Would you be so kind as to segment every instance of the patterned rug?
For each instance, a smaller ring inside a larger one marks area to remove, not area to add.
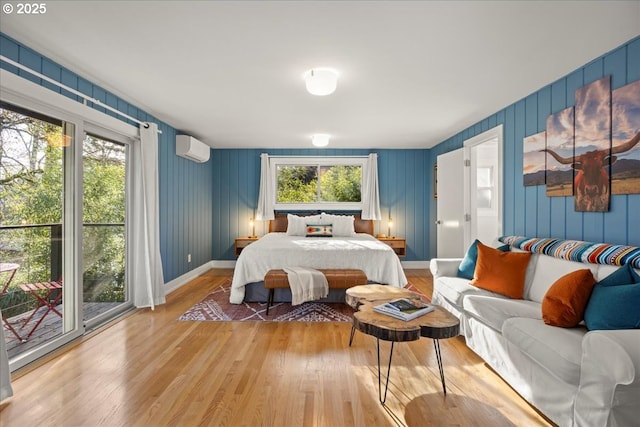
[[[257,302],[237,304],[230,304],[229,299],[231,280],[226,280],[222,285],[213,291],[200,302],[196,304],[179,317],[179,321],[263,321],[294,322],[351,322],[354,310],[345,303],[331,303],[309,302],[294,306],[287,302],[281,303],[275,303],[270,307],[268,317],[266,313],[266,303]],[[410,283],[408,289],[418,292]]]

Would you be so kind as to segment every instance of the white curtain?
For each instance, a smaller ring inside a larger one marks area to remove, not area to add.
[[[269,157],[267,153],[261,153],[261,173],[259,194],[257,210],[256,211],[256,220],[267,220],[274,219],[274,205],[275,193],[271,176]]]
[[[4,325],[0,325],[2,326],[2,332],[0,335],[0,401],[1,401],[9,397],[13,396],[13,390],[11,384],[11,374],[9,368],[9,363],[4,333]],[[0,314],[1,317],[1,311]]]
[[[133,145],[132,160],[133,182],[132,189],[132,226],[130,230],[132,237],[132,272],[131,277],[133,293],[133,302],[136,307],[154,307],[165,302],[165,292],[159,241],[159,202],[158,179],[158,128],[156,123],[147,123],[140,126],[140,141],[136,141]]]
[[[362,219],[377,220],[381,220],[382,218],[380,207],[378,178],[377,155],[376,153],[371,153],[368,157],[365,176],[363,178],[363,186],[362,199],[363,205],[361,214]]]

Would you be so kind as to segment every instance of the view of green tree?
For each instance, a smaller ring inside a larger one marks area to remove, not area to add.
[[[362,167],[357,165],[309,166],[286,166],[278,165],[277,170],[277,203],[284,203],[341,202],[361,202],[361,185]]]
[[[320,172],[321,200],[328,202],[361,202],[361,172],[362,168],[359,166],[339,165],[337,166],[325,166],[321,167]]]
[[[317,167],[313,166],[278,166],[277,171],[277,201],[280,203],[305,203],[317,201]]]
[[[0,254],[4,262],[13,262],[21,264],[12,282],[12,291],[0,301],[3,311],[8,305],[15,313],[7,312],[10,316],[28,310],[33,299],[23,292],[15,291],[19,284],[57,279],[52,260],[52,249],[56,244],[51,235],[61,229],[63,207],[63,160],[68,140],[63,134],[63,123],[43,116],[0,108],[1,131],[0,140]],[[84,285],[85,301],[124,301],[124,262],[125,146],[89,136],[83,143],[83,223]]]

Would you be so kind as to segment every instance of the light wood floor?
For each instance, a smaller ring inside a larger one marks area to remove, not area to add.
[[[232,274],[232,270],[212,270],[168,296],[168,302],[154,311],[140,310],[60,351],[46,362],[14,374],[14,396],[0,404],[0,426],[29,426],[328,426],[543,426],[550,425],[467,348],[461,337],[441,341],[448,394],[443,396],[431,340],[425,339],[395,346],[386,407],[379,404],[375,338],[357,332],[352,347],[347,347],[351,323],[179,322],[176,318]],[[408,270],[410,281],[427,294],[431,294],[431,280],[426,270]],[[388,360],[389,342],[381,345],[382,364]]]

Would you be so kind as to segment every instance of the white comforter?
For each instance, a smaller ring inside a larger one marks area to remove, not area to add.
[[[236,263],[230,295],[230,303],[241,304],[244,298],[246,284],[263,281],[265,274],[272,269],[282,269],[286,267],[308,267],[318,269],[327,269],[350,268],[364,271],[369,281],[400,287],[407,285],[407,280],[398,257],[392,248],[367,234],[359,233],[353,237],[311,238],[290,236],[285,233],[270,233],[243,249]]]

